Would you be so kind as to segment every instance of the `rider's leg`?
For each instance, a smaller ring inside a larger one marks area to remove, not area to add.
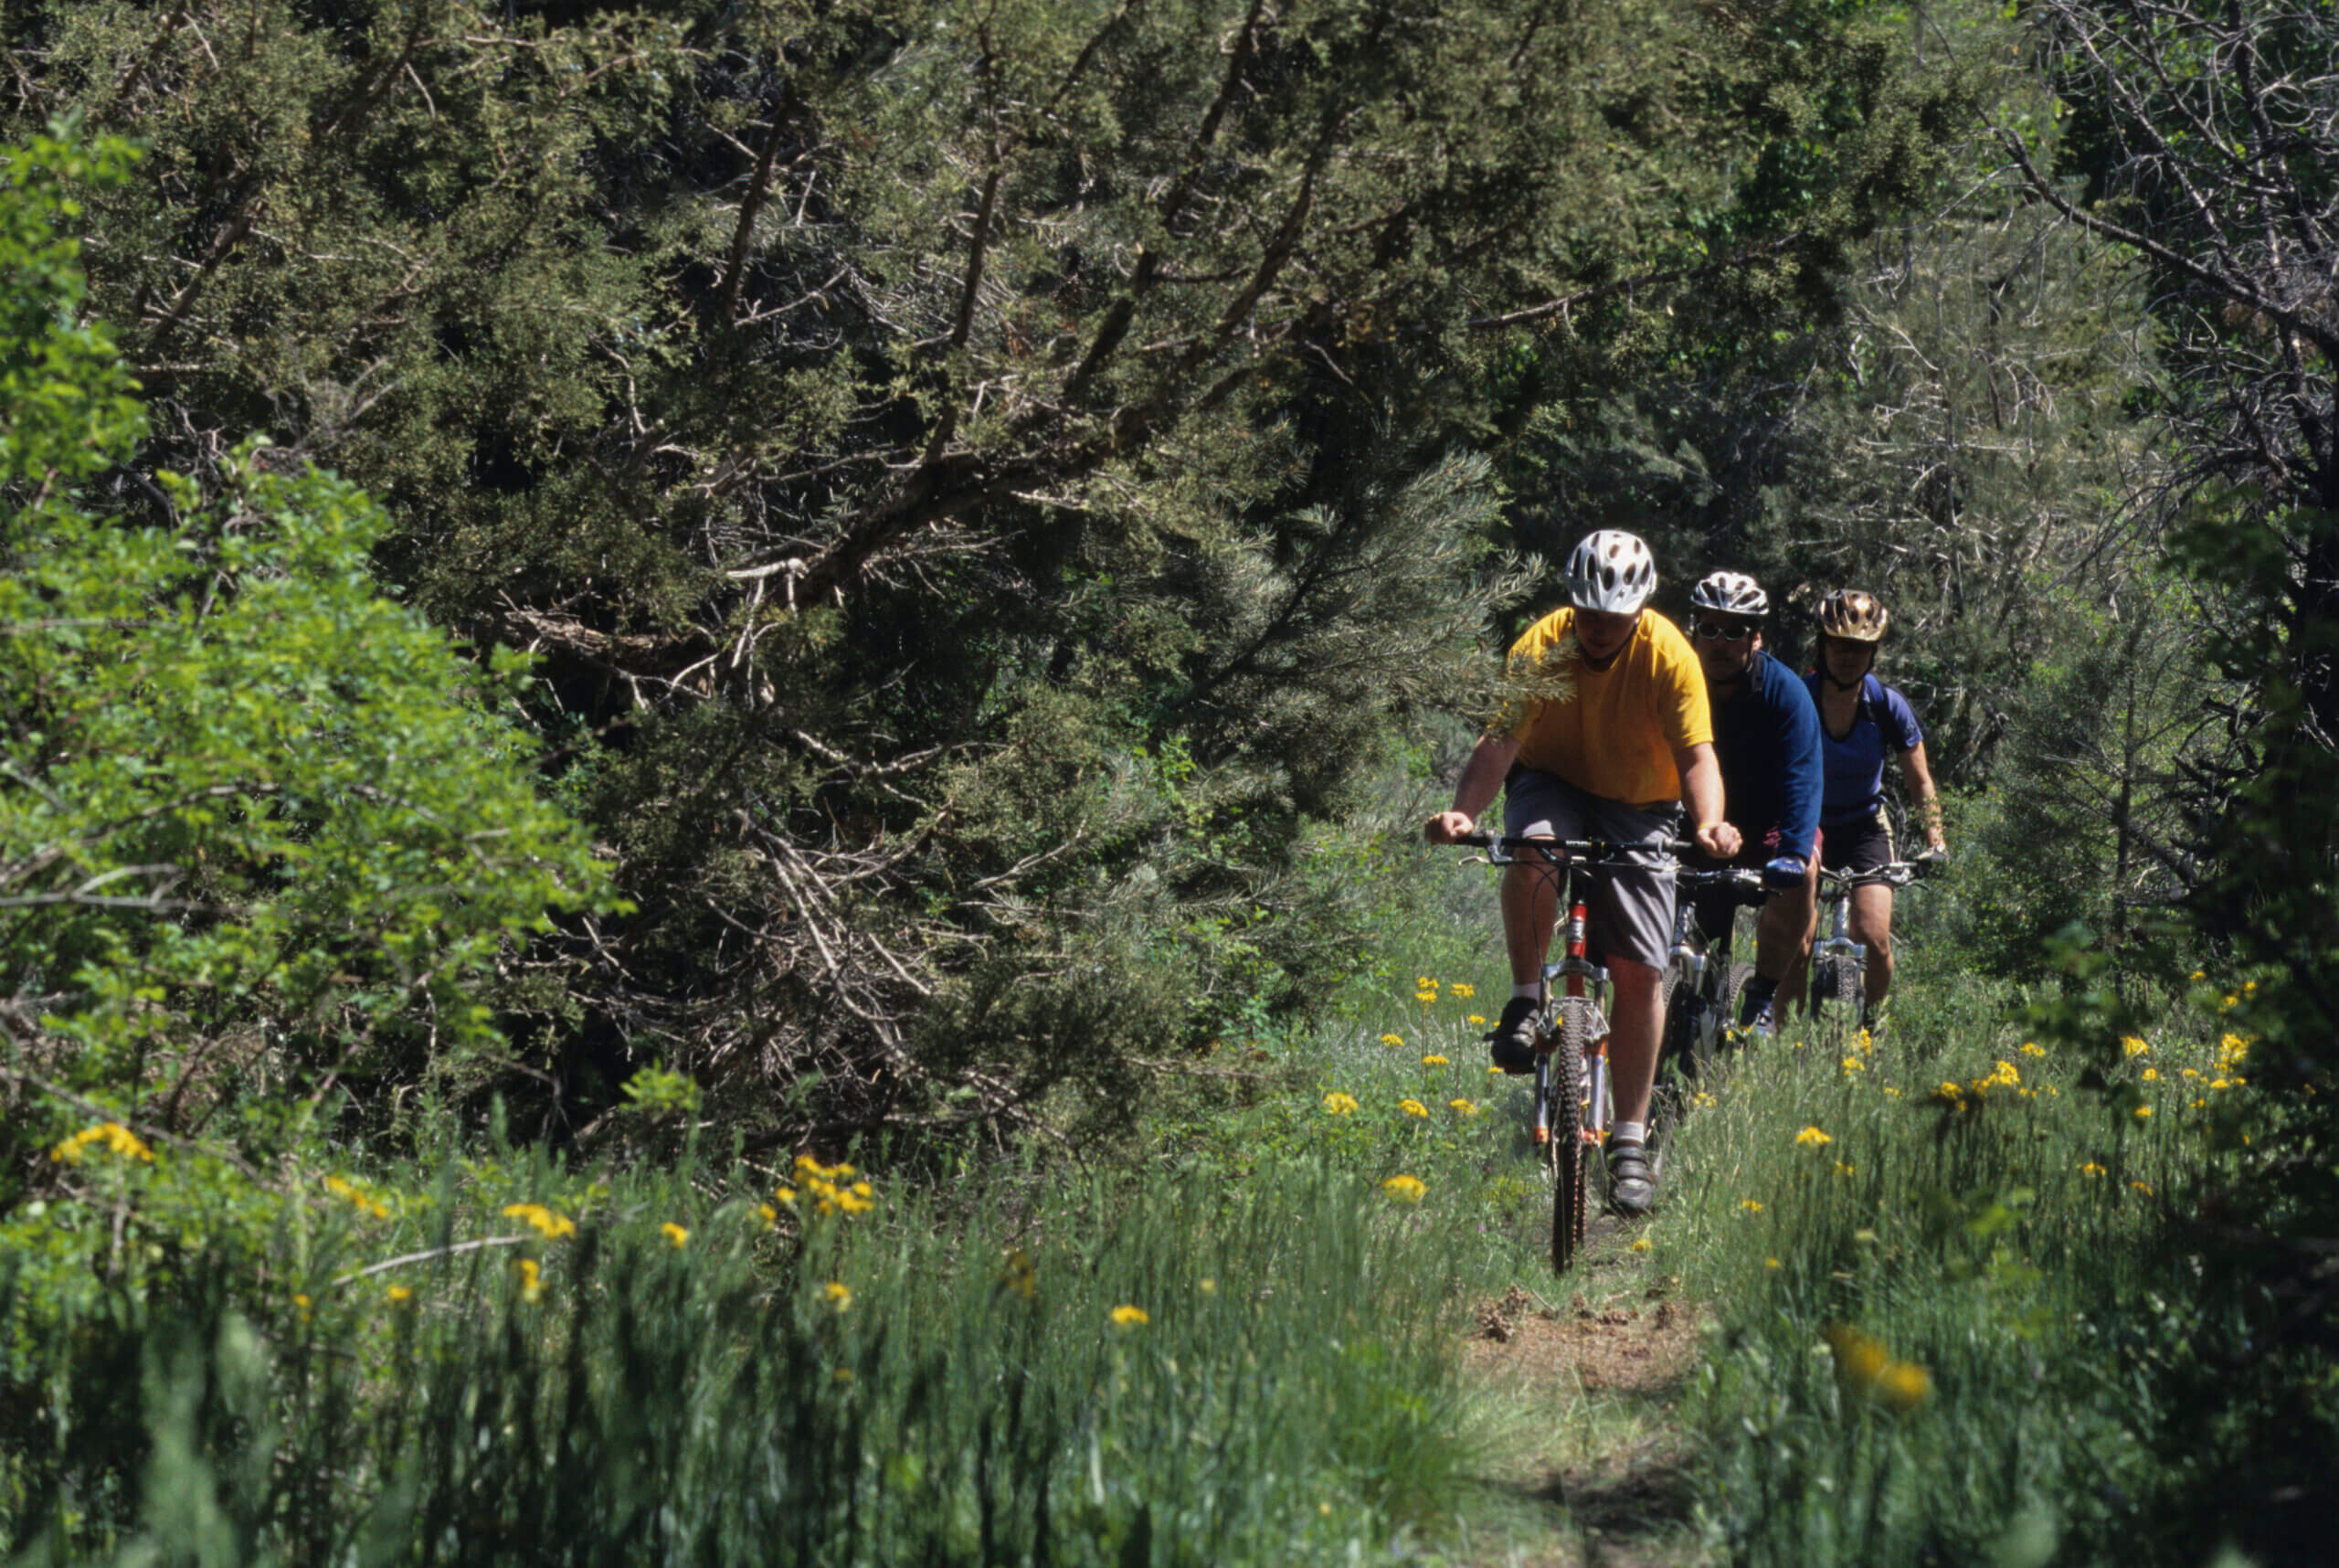
[[[1796,889],[1773,895],[1762,906],[1756,925],[1756,973],[1783,984],[1791,969],[1806,962],[1813,933],[1815,928],[1818,865],[1815,857],[1809,863],[1804,884]]]
[[[1658,967],[1611,954],[1607,961],[1612,989],[1609,1049],[1614,1097],[1614,1121],[1646,1123],[1663,1024],[1662,971]]]
[[[1890,933],[1893,891],[1889,886],[1871,883],[1856,886],[1851,893],[1849,927],[1852,939],[1867,946],[1866,980],[1866,1008],[1871,1013],[1883,1003],[1890,986],[1894,969]]]
[[[1829,844],[1825,832],[1819,834],[1808,861],[1805,910],[1795,942],[1795,948],[1782,971],[1777,1015],[1783,1020],[1790,1007],[1808,1009],[1807,973],[1819,918],[1817,890],[1820,870],[1836,868],[1827,855]]]
[[[1501,905],[1509,969],[1514,986],[1540,983],[1545,959],[1557,921],[1557,885],[1560,869],[1529,852],[1525,852],[1506,869],[1501,887]]]

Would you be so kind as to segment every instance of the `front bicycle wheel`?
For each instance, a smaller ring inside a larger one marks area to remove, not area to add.
[[[1588,1204],[1588,1152],[1582,1130],[1583,1109],[1579,1087],[1584,1065],[1577,1042],[1563,1029],[1551,1054],[1549,1161],[1553,1180],[1553,1212],[1551,1230],[1551,1258],[1555,1274],[1564,1274],[1577,1258],[1582,1246]]]
[[[1823,958],[1815,964],[1811,978],[1810,1010],[1815,1032],[1830,1028],[1846,1033],[1857,1028],[1864,1004],[1864,965],[1841,954]]]

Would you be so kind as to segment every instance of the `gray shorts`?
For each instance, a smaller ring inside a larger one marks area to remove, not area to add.
[[[1587,902],[1593,946],[1604,955],[1635,959],[1662,970],[1669,953],[1675,908],[1675,861],[1667,844],[1678,835],[1682,811],[1677,803],[1649,810],[1591,794],[1551,774],[1515,766],[1506,782],[1505,834],[1513,837],[1593,838],[1636,846],[1631,868],[1597,871],[1590,877],[1592,895]]]

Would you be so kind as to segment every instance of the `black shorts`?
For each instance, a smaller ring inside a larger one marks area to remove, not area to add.
[[[1860,874],[1879,870],[1896,860],[1889,823],[1881,807],[1873,816],[1837,826],[1826,826],[1821,830],[1818,850],[1821,866],[1826,870]]]

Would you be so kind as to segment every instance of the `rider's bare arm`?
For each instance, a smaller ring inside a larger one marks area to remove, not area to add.
[[[1425,837],[1432,842],[1448,842],[1473,831],[1476,816],[1485,810],[1500,788],[1521,744],[1516,737],[1491,733],[1482,735],[1457,780],[1450,809],[1431,817],[1425,824]]]
[[[1900,754],[1900,763],[1911,793],[1917,801],[1927,842],[1932,850],[1945,852],[1942,810],[1934,782],[1931,775],[1922,741]]]
[[[1693,835],[1702,849],[1718,858],[1730,858],[1738,853],[1741,841],[1738,830],[1724,820],[1724,790],[1718,760],[1712,745],[1702,743],[1673,748],[1682,784],[1682,795],[1691,815]]]

